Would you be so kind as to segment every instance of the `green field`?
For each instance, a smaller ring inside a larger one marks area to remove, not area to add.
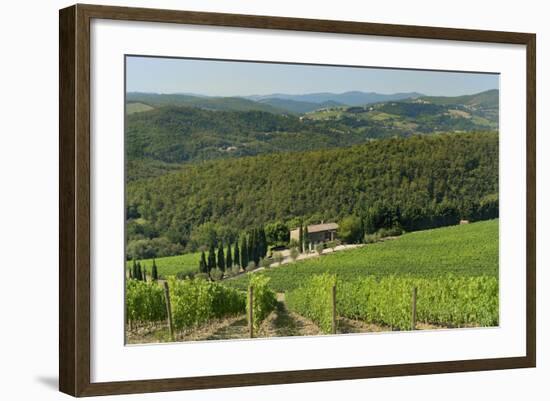
[[[131,103],[127,103],[126,108],[126,113],[129,114],[137,113],[152,110],[154,108],[149,105],[142,103],[137,102],[133,102]]]
[[[197,273],[200,259],[200,253],[189,253],[187,254],[158,258],[155,259],[159,275],[164,278],[175,275],[180,272],[184,274],[191,273]],[[146,268],[148,274],[151,273],[153,259],[145,259],[140,261],[141,266]],[[127,269],[132,265],[132,261],[127,261]]]
[[[498,219],[474,223],[409,233],[395,239],[368,245],[354,250],[344,251],[269,269],[265,274],[271,278],[270,285],[275,291],[282,292],[292,290],[298,287],[312,275],[326,272],[337,275],[339,280],[349,280],[361,277],[371,276],[382,277],[390,275],[409,275],[424,277],[452,274],[463,276],[498,276],[498,236],[499,228]],[[226,285],[242,289],[247,287],[247,277],[241,277],[225,281]]]

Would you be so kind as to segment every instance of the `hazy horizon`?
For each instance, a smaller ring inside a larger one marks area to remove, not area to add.
[[[313,65],[309,64],[289,64],[269,62],[235,61],[130,56],[126,56],[126,93],[135,92],[163,94],[182,94],[212,97],[238,97],[263,96],[276,94],[295,95],[304,95],[320,93],[342,94],[348,92],[364,92],[386,94],[417,92],[427,96],[454,96],[469,95],[499,88],[499,74],[491,73],[456,72],[396,69],[369,67]]]
[[[274,95],[280,95],[299,96],[319,94],[329,94],[340,95],[354,92],[369,93],[383,95],[391,95],[401,93],[412,93],[414,92],[421,93],[416,91],[390,92],[385,93],[374,91],[363,91],[351,90],[343,92],[328,92],[322,91],[316,92],[294,93],[283,92],[271,93],[266,93],[260,94],[256,93],[244,95],[210,95],[192,92],[166,92],[144,91],[135,90],[137,91],[127,91],[127,93],[137,93],[161,95],[184,95],[202,97],[237,97],[241,98],[260,97],[264,97]],[[434,95],[423,93],[421,95],[430,96],[450,96],[448,97],[473,95],[491,90],[499,90],[499,88],[490,89],[469,93],[465,93],[458,95]]]

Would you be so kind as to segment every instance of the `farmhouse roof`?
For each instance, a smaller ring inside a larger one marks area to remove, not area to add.
[[[337,230],[338,228],[338,224],[334,223],[326,223],[322,224],[310,225],[308,227],[308,233],[323,232],[321,231]]]

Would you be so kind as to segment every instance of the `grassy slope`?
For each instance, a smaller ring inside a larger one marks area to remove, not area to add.
[[[191,273],[189,272],[197,273],[201,254],[197,252],[198,253],[192,253],[174,256],[164,257],[155,259],[159,275],[165,277],[172,275],[176,275],[178,272]],[[141,267],[145,266],[148,274],[151,274],[152,263],[153,259],[140,260]],[[132,261],[127,261],[127,267],[132,266]]]
[[[341,252],[303,261],[277,268],[273,268],[265,273],[271,278],[270,286],[277,291],[286,291],[298,287],[305,279],[313,274],[328,272],[337,274],[340,279],[346,279],[369,275],[383,276],[391,274],[410,274],[420,276],[426,276],[452,273],[462,275],[498,275],[498,219],[465,225],[448,227],[405,234],[397,239],[369,245],[358,249]],[[235,279],[226,281],[227,285],[245,289],[247,281],[245,276]]]
[[[131,114],[141,112],[152,110],[154,108],[149,105],[142,103],[127,103],[126,108],[126,112],[127,114]]]

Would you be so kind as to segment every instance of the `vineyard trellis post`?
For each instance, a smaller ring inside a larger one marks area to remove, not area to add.
[[[248,288],[248,316],[249,334],[249,338],[253,338],[254,334],[253,315],[253,298],[254,294],[253,287],[251,284]]]
[[[411,326],[411,330],[416,330],[416,323],[417,303],[417,287],[414,287],[412,293],[412,307]]]
[[[164,280],[164,291],[166,303],[166,307],[168,323],[169,327],[169,333],[171,341],[174,341],[174,330],[172,317],[171,308],[169,289],[168,283]]]
[[[334,284],[333,283],[331,295],[332,309],[332,334],[336,334],[337,328],[336,304],[336,285]]]

